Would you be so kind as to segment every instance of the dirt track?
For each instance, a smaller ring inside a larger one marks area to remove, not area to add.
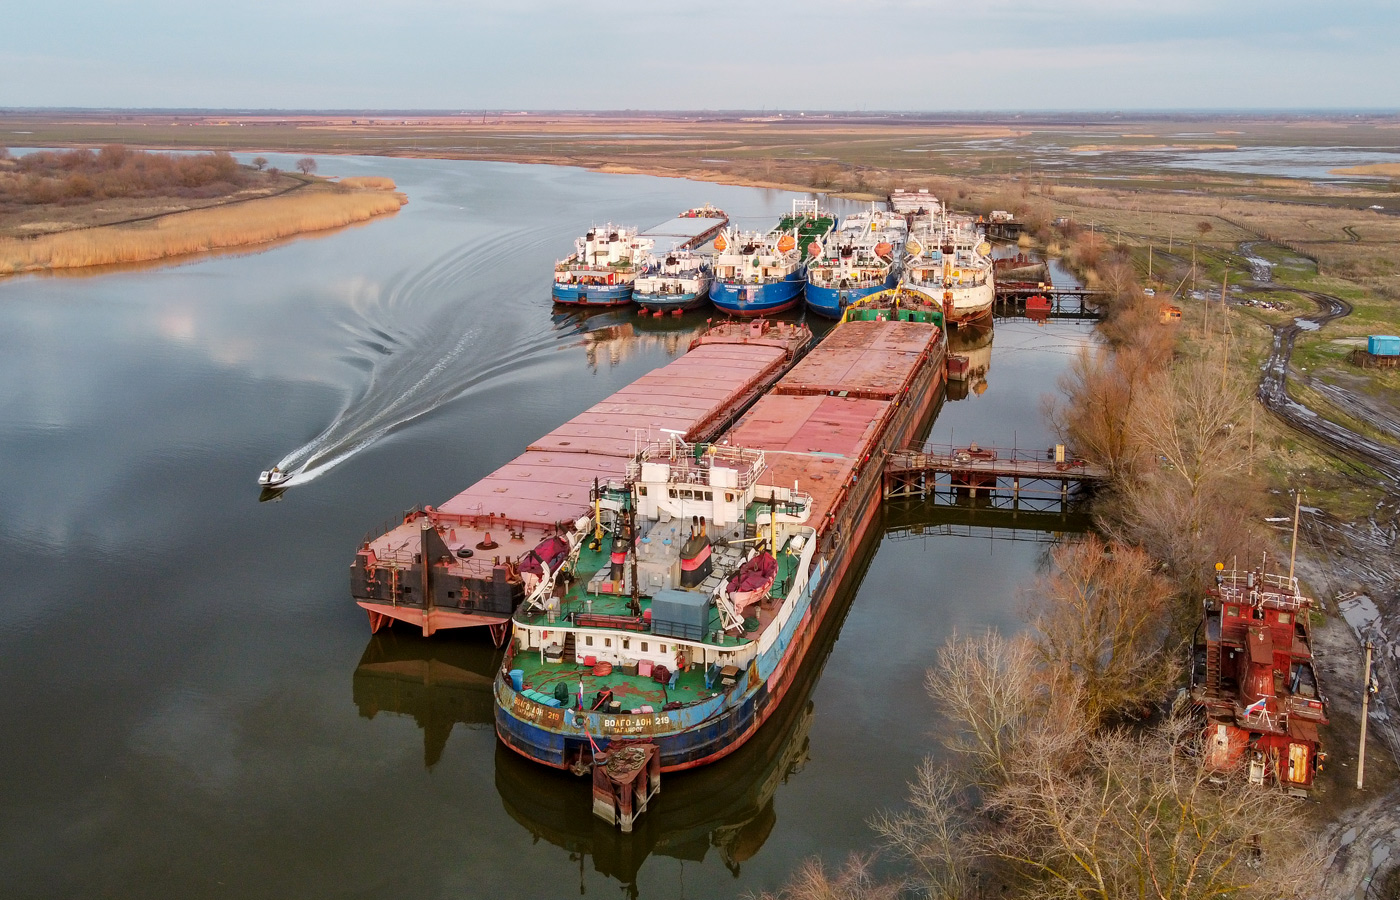
[[[1265,287],[1256,289],[1291,293],[1309,298],[1318,305],[1319,311],[1312,315],[1296,317],[1291,324],[1273,326],[1274,340],[1270,355],[1266,361],[1258,392],[1261,403],[1296,429],[1310,435],[1343,454],[1370,465],[1391,481],[1400,484],[1400,451],[1361,435],[1327,419],[1289,396],[1287,382],[1292,352],[1298,334],[1306,328],[1299,321],[1308,321],[1318,328],[1351,313],[1353,307],[1343,299],[1318,292],[1284,287]],[[1372,415],[1342,391],[1331,391],[1328,398],[1367,419]]]

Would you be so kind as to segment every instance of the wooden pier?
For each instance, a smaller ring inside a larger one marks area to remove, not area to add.
[[[1077,457],[1061,446],[1038,452],[1015,449],[927,444],[922,447],[892,452],[886,460],[884,478],[885,499],[918,498],[955,503],[958,499],[1001,498],[1013,509],[1025,508],[1034,510],[1065,509],[1075,498],[1108,479],[1106,470]]]

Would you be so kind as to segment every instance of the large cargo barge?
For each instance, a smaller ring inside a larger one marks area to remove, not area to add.
[[[717,324],[697,337],[683,356],[640,379],[530,444],[521,455],[438,507],[427,506],[408,513],[399,525],[361,546],[351,566],[351,596],[368,614],[372,633],[393,620],[415,625],[426,635],[442,629],[488,625],[499,642],[506,635],[512,613],[538,583],[539,561],[531,551],[556,537],[562,527],[595,513],[591,494],[596,486],[622,480],[639,446],[671,432],[693,442],[712,441],[791,366],[812,341],[806,326],[760,321]]]
[[[643,740],[655,746],[663,772],[686,769],[721,759],[741,746],[777,708],[801,668],[859,545],[878,511],[884,454],[916,438],[943,394],[946,343],[941,312],[927,305],[901,306],[902,293],[889,290],[851,307],[836,328],[715,442],[693,441],[676,434],[642,445],[619,476],[601,479],[592,494],[594,514],[560,530],[553,545],[536,552],[551,559],[513,618],[513,636],[495,682],[497,732],[508,747],[547,766],[583,770],[617,740]]]

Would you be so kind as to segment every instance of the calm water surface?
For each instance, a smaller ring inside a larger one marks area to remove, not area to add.
[[[850,608],[780,715],[741,753],[699,774],[670,777],[636,835],[624,837],[590,817],[585,784],[519,760],[496,744],[488,686],[497,658],[481,634],[448,633],[427,642],[401,631],[370,638],[364,614],[348,600],[348,565],[357,542],[414,504],[440,502],[516,455],[527,442],[680,352],[705,315],[645,322],[623,312],[585,318],[555,314],[548,300],[551,265],[594,220],[650,225],[709,200],[751,227],[772,223],[794,195],[674,180],[502,164],[350,158],[321,161],[328,173],[390,175],[412,202],[395,217],[254,253],[202,259],[174,267],[0,281],[0,549],[8,570],[0,616],[0,865],[8,897],[556,897],[575,894],[727,897],[775,887],[808,855],[836,861],[875,842],[865,820],[897,801],[939,725],[919,684],[948,633],[1017,623],[1018,591],[1042,562],[1046,545],[905,509],[891,510],[847,596]],[[1088,334],[1085,325],[1007,321],[965,340],[990,360],[982,388],[943,405],[933,439],[1049,445],[1039,400]],[[259,503],[255,473],[282,459],[311,460],[317,476],[275,502]]]

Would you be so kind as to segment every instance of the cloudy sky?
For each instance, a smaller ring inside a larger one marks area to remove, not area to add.
[[[244,0],[221,4],[174,0],[49,0],[8,4],[0,34],[0,106],[498,109],[895,109],[904,110],[1168,108],[1396,108],[1400,101],[1400,2],[1393,0],[900,0],[806,0],[800,3],[729,0],[595,0],[591,2],[427,0],[351,3],[316,0]]]

